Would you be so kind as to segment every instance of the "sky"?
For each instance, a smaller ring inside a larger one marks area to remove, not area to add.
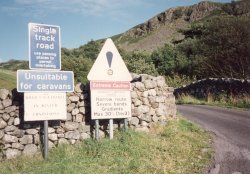
[[[67,48],[77,48],[81,45],[85,44],[90,41],[105,38],[122,33],[137,25],[146,21],[152,17],[172,7],[192,5],[202,1],[200,0],[0,0],[0,63],[5,62],[11,59],[22,60],[28,60],[28,23],[32,22],[60,26],[61,34],[61,46]],[[231,0],[214,0],[217,2],[231,2]]]

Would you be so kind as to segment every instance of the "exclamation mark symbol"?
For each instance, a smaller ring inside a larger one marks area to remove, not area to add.
[[[111,68],[112,61],[113,57],[113,53],[109,51],[106,53],[106,57],[108,62],[109,68],[107,73],[109,74],[107,75],[113,75],[113,70]]]

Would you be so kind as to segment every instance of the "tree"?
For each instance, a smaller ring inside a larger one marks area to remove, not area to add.
[[[29,62],[28,61],[24,61],[20,63],[21,64],[17,66],[19,67],[16,68],[16,70],[21,69],[29,69]]]
[[[75,81],[76,83],[78,82],[87,83],[88,81],[86,77],[93,64],[94,60],[96,59],[100,49],[100,45],[99,43],[94,41],[91,41],[85,45],[81,46],[78,48],[71,50],[64,48],[63,47],[61,51],[62,59],[62,69],[65,70],[69,70],[74,72]]]
[[[220,77],[241,78],[250,78],[250,30],[250,18],[242,16],[240,17],[233,17],[218,17],[206,22],[202,36],[197,44],[197,46],[200,51],[200,55],[205,57],[200,67],[200,73],[207,77],[208,76]]]
[[[91,41],[84,45],[79,47],[78,50],[78,52],[84,54],[85,56],[86,57],[91,59],[94,60],[97,58],[98,54],[100,51],[101,47],[99,43],[92,40],[93,41]]]
[[[85,58],[82,56],[79,57],[74,57],[62,59],[62,69],[65,70],[73,71],[74,73],[75,84],[76,83],[81,82],[83,83],[88,83],[87,76],[93,64],[93,62],[92,60],[88,58]]]
[[[187,66],[187,59],[177,51],[174,47],[167,44],[166,43],[164,47],[159,49],[151,54],[151,59],[153,62],[159,74],[164,75],[173,75],[177,73],[183,73],[185,70]]]
[[[122,56],[130,72],[136,73],[139,74],[146,74],[157,75],[158,73],[152,61],[150,61],[150,59],[149,55],[139,52],[126,53],[123,51],[121,51]]]
[[[194,38],[188,38],[183,41],[183,42],[178,44],[177,46],[177,50],[186,58],[186,62],[185,66],[184,66],[181,74],[191,77],[195,76],[200,77],[199,72],[201,62],[205,59],[200,55],[200,48],[197,46],[199,42],[199,38],[198,40],[197,37],[192,37]]]

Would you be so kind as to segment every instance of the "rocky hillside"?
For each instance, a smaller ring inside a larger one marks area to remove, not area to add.
[[[212,16],[217,15],[246,15],[250,16],[250,4],[248,0],[234,2],[227,4],[204,1],[194,5],[185,7],[179,7],[171,8],[153,17],[147,21],[134,27],[130,29],[124,33],[112,37],[113,39],[119,47],[127,51],[133,51],[138,50],[142,51],[151,52],[162,46],[166,43],[170,43],[184,39],[184,35],[178,31],[189,28],[192,23],[203,20]]]
[[[19,69],[28,69],[28,61],[20,60],[16,60],[12,59],[6,62],[0,63],[0,69],[5,69],[13,71],[15,71]]]

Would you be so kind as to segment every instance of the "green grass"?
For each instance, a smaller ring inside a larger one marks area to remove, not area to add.
[[[169,84],[167,85],[175,88],[177,88],[187,84],[191,84],[193,82],[197,80],[195,76],[191,77],[184,75],[175,74],[172,76],[165,76],[166,84]]]
[[[131,44],[136,43],[145,38],[150,34],[146,34],[146,35],[134,37],[126,36],[122,36],[120,40],[116,42],[119,44],[125,44],[123,43]]]
[[[176,101],[177,104],[191,104],[206,105],[219,106],[223,107],[236,108],[250,109],[250,96],[246,95],[240,97],[236,97],[224,95],[222,94],[218,95],[214,95],[210,94],[206,99],[198,99],[194,97],[189,95],[185,95],[179,96],[177,100]]]
[[[114,42],[118,40],[122,35],[123,34],[118,34],[111,37],[111,38]]]
[[[16,72],[12,71],[4,70],[0,70],[0,89],[4,88],[5,89],[11,90],[15,88],[16,88]]]
[[[179,96],[176,100],[176,104],[192,104],[203,105],[207,104],[205,100],[198,99],[190,95],[181,95],[183,96]]]
[[[43,160],[40,154],[34,157],[20,157],[16,159],[2,161],[0,164],[0,173],[13,174],[17,173],[52,174],[66,174],[70,173],[75,174],[112,174],[151,174],[155,173],[160,174],[167,173],[171,174],[194,173],[203,173],[204,169],[210,161],[212,152],[209,139],[211,138],[207,133],[191,123],[181,118],[169,121],[167,127],[154,126],[154,133],[147,134],[135,132],[131,130],[127,132],[116,132],[114,140],[103,139],[99,142],[92,140],[88,140],[73,146],[61,146],[50,151],[48,161]]]

